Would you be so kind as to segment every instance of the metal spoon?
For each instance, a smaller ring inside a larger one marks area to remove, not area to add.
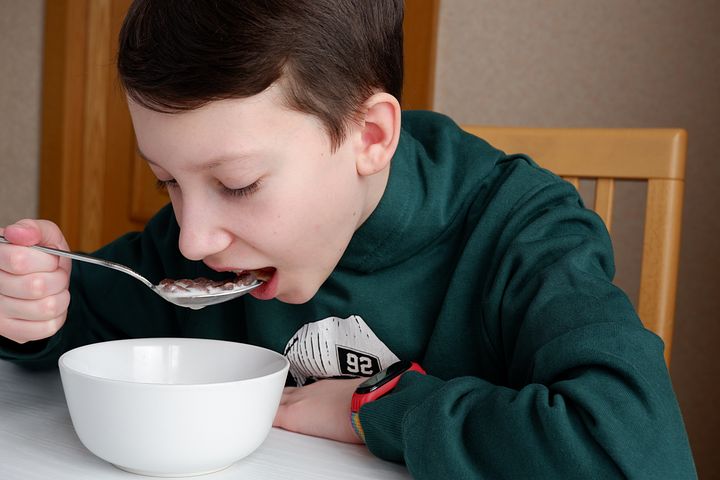
[[[176,305],[193,309],[200,309],[207,306],[231,300],[245,294],[261,285],[263,281],[255,279],[253,283],[228,290],[219,290],[207,293],[192,294],[188,292],[167,292],[158,285],[154,285],[144,277],[127,266],[106,260],[79,253],[72,252],[36,245],[28,247],[50,254],[69,258],[117,270],[131,276],[140,281],[162,298]],[[0,235],[0,243],[10,244],[4,236]]]

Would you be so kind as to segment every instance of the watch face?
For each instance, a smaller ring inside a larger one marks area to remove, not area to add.
[[[412,364],[410,361],[398,361],[387,368],[364,381],[356,388],[356,393],[361,394],[365,394],[373,391],[409,369]]]

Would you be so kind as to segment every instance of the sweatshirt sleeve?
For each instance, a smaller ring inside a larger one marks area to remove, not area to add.
[[[492,379],[481,374],[449,378],[411,373],[404,375],[393,392],[360,408],[360,416],[369,449],[382,458],[404,462],[416,479],[617,478],[680,479],[697,478],[685,429],[664,360],[662,340],[643,327],[626,295],[611,283],[614,272],[611,242],[602,221],[591,211],[584,209],[575,188],[546,172],[510,175],[495,190],[498,196],[484,212],[504,219],[495,233],[479,227],[470,235],[466,250],[494,235],[493,260],[485,280],[475,283],[475,296],[480,296],[474,321],[482,323],[483,338],[477,338],[478,348],[492,349],[497,360]],[[526,182],[522,195],[502,195],[511,182]],[[520,171],[538,170],[521,162]]]
[[[180,322],[186,313],[166,302],[137,280],[116,271],[80,262],[73,262],[70,285],[71,299],[66,322],[53,337],[20,345],[0,336],[0,358],[12,361],[27,367],[37,369],[54,367],[60,355],[66,351],[78,346],[102,341],[139,337],[180,336]],[[183,259],[177,248],[178,228],[171,209],[168,205],[151,219],[144,231],[127,234],[97,251],[93,255],[129,266],[156,284],[165,277],[177,278],[192,278],[200,275],[201,266]]]

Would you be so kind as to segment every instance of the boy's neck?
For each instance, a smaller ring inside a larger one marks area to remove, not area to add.
[[[388,183],[390,171],[390,163],[384,169],[368,177],[367,176],[368,186],[365,207],[356,228],[360,228],[375,210],[379,204],[383,196]]]

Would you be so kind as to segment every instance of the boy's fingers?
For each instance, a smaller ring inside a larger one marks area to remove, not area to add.
[[[4,337],[21,344],[31,341],[47,338],[55,334],[63,324],[66,316],[64,314],[60,316],[46,321],[32,321],[10,318],[0,317],[0,333]]]
[[[0,296],[0,310],[2,317],[13,319],[19,319],[43,322],[63,316],[67,311],[70,301],[70,296],[69,291],[65,290],[57,294],[45,297],[39,300],[28,300],[20,299],[4,296]]]
[[[39,243],[42,238],[42,234],[39,227],[34,220],[25,219],[5,227],[4,237],[13,244],[29,246]]]
[[[58,269],[59,266],[67,271],[69,267],[64,265],[59,261],[59,257],[28,248],[24,246],[3,244],[0,244],[0,270],[16,275],[25,275],[37,272],[52,272]]]
[[[62,249],[68,249],[67,243],[58,226],[52,222],[45,220],[23,219],[14,224],[6,226],[4,230],[4,235],[8,241],[20,245],[28,246],[37,244]]]
[[[3,234],[7,240],[16,245],[8,245],[0,244],[0,269],[16,274],[21,275],[39,271],[53,272],[58,266],[69,273],[71,262],[67,259],[28,249],[21,249],[16,246],[42,245],[67,250],[68,245],[60,229],[52,222],[45,220],[24,219],[3,228]]]
[[[14,275],[0,270],[0,295],[11,297],[16,299],[35,300],[41,299],[47,296],[58,294],[68,288],[69,281],[69,277],[65,271],[58,269],[52,272],[41,272],[24,275]]]

